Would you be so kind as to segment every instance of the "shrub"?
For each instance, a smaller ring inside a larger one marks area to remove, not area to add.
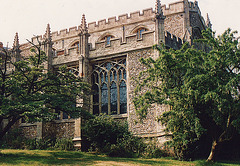
[[[65,138],[61,139],[57,139],[53,148],[59,150],[74,150],[74,145],[72,139],[73,138]]]
[[[22,135],[21,137],[21,129],[13,129],[11,130],[4,136],[2,141],[1,142],[1,148],[17,149],[23,149],[23,143],[25,139]]]
[[[52,147],[53,146],[55,141],[53,140],[55,139],[26,139],[24,142],[25,147],[24,148],[24,149],[35,150],[44,150]]]
[[[23,136],[22,135],[21,129],[18,128],[10,130],[6,135],[5,135],[3,139],[0,143],[0,148],[19,149],[38,150],[52,149],[63,150],[73,150],[74,148],[73,142],[71,138],[65,138],[59,139],[53,138],[35,139],[29,139]]]
[[[83,144],[85,147],[87,144],[87,149],[90,151],[94,151],[107,154],[112,157],[141,157],[139,156],[148,157],[160,157],[167,154],[164,151],[157,147],[156,143],[154,144],[151,142],[146,143],[143,138],[138,137],[134,136],[128,129],[127,123],[124,123],[114,119],[109,116],[105,115],[99,115],[94,118],[87,121],[86,122],[83,128],[84,143]]]
[[[129,135],[130,133],[128,129],[127,123],[123,123],[115,120],[109,116],[105,115],[99,115],[94,118],[87,121],[86,122],[83,128],[83,133],[85,140],[86,138],[85,145],[88,144],[86,149],[91,149],[95,151],[102,152],[104,153],[109,151],[111,147],[112,144],[116,144],[118,139],[122,138],[125,134]]]
[[[148,139],[148,141],[147,139],[145,143],[146,145],[146,146],[144,150],[144,153],[142,155],[143,157],[148,158],[156,158],[170,156],[169,152],[166,150],[162,148],[160,148],[158,143],[157,139]]]
[[[145,149],[146,145],[143,141],[143,139],[132,135],[133,134],[126,134],[122,137],[124,138],[118,138],[116,144],[112,144],[111,147],[110,151],[109,151],[108,155],[112,157],[138,157],[142,155]]]

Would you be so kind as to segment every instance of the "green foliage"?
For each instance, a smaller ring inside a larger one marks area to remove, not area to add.
[[[138,156],[143,152],[145,144],[144,144],[142,139],[134,136],[128,131],[128,126],[126,122],[121,122],[117,120],[115,120],[109,116],[103,114],[98,116],[97,116],[92,119],[87,121],[84,125],[83,130],[83,134],[86,139],[87,142],[84,142],[85,145],[88,144],[88,149],[91,151],[96,151],[102,153],[108,154],[109,156],[122,157],[131,157]]]
[[[69,150],[74,150],[74,145],[72,139],[73,138],[65,138],[63,139],[57,139],[53,148],[57,150],[66,150],[71,151]]]
[[[145,141],[145,147],[143,152],[142,157],[149,158],[155,158],[166,157],[171,156],[170,153],[169,148],[168,150],[163,147],[159,147],[158,141],[155,139],[149,139]]]
[[[54,143],[54,140],[50,139],[24,139],[26,140],[22,142],[23,149],[36,150],[36,149],[39,150],[43,150],[48,149],[52,147],[53,147]]]
[[[89,120],[84,124],[83,131],[84,137],[86,137],[87,141],[88,141],[92,144],[91,147],[95,150],[97,150],[102,151],[107,145],[116,144],[118,138],[123,138],[124,134],[129,134],[127,123],[123,123],[116,121],[112,118],[111,117],[104,114],[97,116],[96,117]]]
[[[23,141],[24,143],[25,139],[21,134],[21,129],[13,129],[11,130],[5,135],[3,140],[0,141],[0,142],[1,147],[0,148],[4,148],[17,149],[23,149],[23,144],[24,146]]]
[[[41,43],[39,43],[40,47],[33,44],[33,49],[31,49],[31,53],[26,58],[16,62],[14,62],[13,53],[3,49],[0,50],[0,125],[5,118],[9,121],[4,128],[0,128],[0,139],[4,136],[9,129],[20,119],[23,118],[28,122],[45,121],[49,121],[56,118],[57,114],[53,112],[55,110],[64,112],[73,118],[81,116],[83,113],[82,107],[80,107],[80,100],[76,99],[84,99],[90,89],[87,83],[81,78],[68,71],[65,65],[58,69],[60,70],[55,71],[46,68],[47,55],[40,49]],[[11,69],[7,68],[10,64],[13,68]]]
[[[167,155],[164,150],[160,149],[155,142],[151,141],[145,141],[143,138],[135,136],[128,130],[128,126],[126,122],[123,122],[116,120],[109,116],[102,114],[103,115],[96,116],[89,120],[84,124],[83,131],[83,136],[85,139],[83,144],[88,151],[94,151],[107,154],[108,156],[115,157],[143,157],[150,158],[154,157],[158,158]]]
[[[240,51],[238,42],[234,37],[235,32],[231,32],[230,29],[220,36],[216,37],[213,31],[209,29],[202,33],[203,39],[195,41],[201,43],[203,50],[197,50],[185,43],[180,50],[175,50],[171,49],[167,50],[156,47],[160,51],[160,56],[155,60],[150,58],[146,59],[141,59],[142,64],[146,66],[147,70],[142,72],[137,80],[136,95],[134,102],[138,113],[141,117],[145,117],[148,111],[148,107],[153,103],[168,105],[170,110],[164,113],[159,119],[166,127],[166,132],[172,134],[172,139],[168,144],[173,146],[177,157],[181,159],[187,159],[194,149],[194,142],[197,141],[204,132],[208,132],[217,144],[231,139],[235,131],[240,131],[240,101],[240,88],[239,84],[240,80]],[[145,93],[141,92],[144,88],[147,92]]]
[[[60,138],[62,139],[56,138],[58,139],[54,138],[34,139],[31,139],[24,137],[25,136],[21,134],[21,129],[12,129],[5,135],[1,142],[1,146],[0,148],[17,149],[39,150],[53,149],[58,150],[66,150],[71,151],[69,150],[74,150],[74,145],[72,139],[73,138]]]
[[[131,134],[128,134],[128,133],[124,135],[123,136],[122,138],[118,138],[116,143],[111,145],[109,152],[107,152],[108,155],[112,157],[137,157],[142,156],[142,155],[144,152],[146,146],[142,138],[136,137]]]

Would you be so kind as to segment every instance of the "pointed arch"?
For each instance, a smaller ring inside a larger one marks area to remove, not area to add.
[[[139,25],[135,27],[131,32],[131,34],[133,34],[137,33],[137,31],[141,29],[145,29],[146,31],[150,31],[149,30],[146,26],[142,25]]]
[[[136,27],[132,30],[132,32],[130,33],[135,34],[137,35],[137,39],[141,39],[142,37],[143,32],[148,31],[148,28],[144,27],[146,26],[140,25]]]
[[[98,112],[114,115],[121,114],[125,114],[127,113],[126,86],[127,77],[126,62],[126,58],[118,58],[114,60],[112,59],[94,63],[93,65],[92,80],[92,82],[93,86],[94,84],[98,85],[99,89],[99,107],[100,111]],[[96,108],[94,106],[96,100],[97,102],[97,100],[96,96],[92,95],[93,101],[93,108],[94,108],[93,112],[95,112]]]
[[[79,39],[76,39],[74,40],[69,44],[67,48],[72,48],[77,46],[78,48],[79,46]]]
[[[99,42],[105,40],[105,39],[107,36],[111,36],[111,38],[116,38],[115,35],[109,32],[107,32],[103,34],[98,38],[97,42],[98,41]]]

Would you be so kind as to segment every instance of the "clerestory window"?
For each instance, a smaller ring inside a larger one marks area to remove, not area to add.
[[[105,45],[108,46],[110,46],[111,43],[110,42],[111,39],[115,37],[111,35],[108,35],[104,37],[100,40],[104,41],[103,40],[105,41]]]
[[[148,31],[144,28],[141,28],[137,30],[137,39],[142,39],[142,36],[143,32]]]
[[[126,59],[124,58],[125,59],[121,59],[99,63],[93,65],[92,83],[92,87],[94,92],[93,97],[93,114],[98,114],[103,113],[111,115],[123,114],[127,113],[127,90],[126,83],[127,79],[126,72]]]

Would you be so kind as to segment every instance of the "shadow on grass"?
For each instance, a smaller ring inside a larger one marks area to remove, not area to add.
[[[239,166],[240,164],[240,162],[238,161],[226,161],[212,162],[207,162],[204,160],[200,160],[202,161],[195,161],[196,165],[197,166]]]
[[[134,158],[113,158],[85,153],[79,152],[75,152],[53,151],[30,151],[33,153],[29,153],[22,151],[18,151],[13,153],[9,152],[10,153],[5,153],[1,156],[0,157],[0,164],[11,165],[23,164],[28,165],[39,165],[37,164],[44,165],[76,165],[91,165],[95,164],[99,162],[120,162],[126,164],[145,165],[143,164],[150,165],[167,165],[170,163],[167,161],[159,161]]]

